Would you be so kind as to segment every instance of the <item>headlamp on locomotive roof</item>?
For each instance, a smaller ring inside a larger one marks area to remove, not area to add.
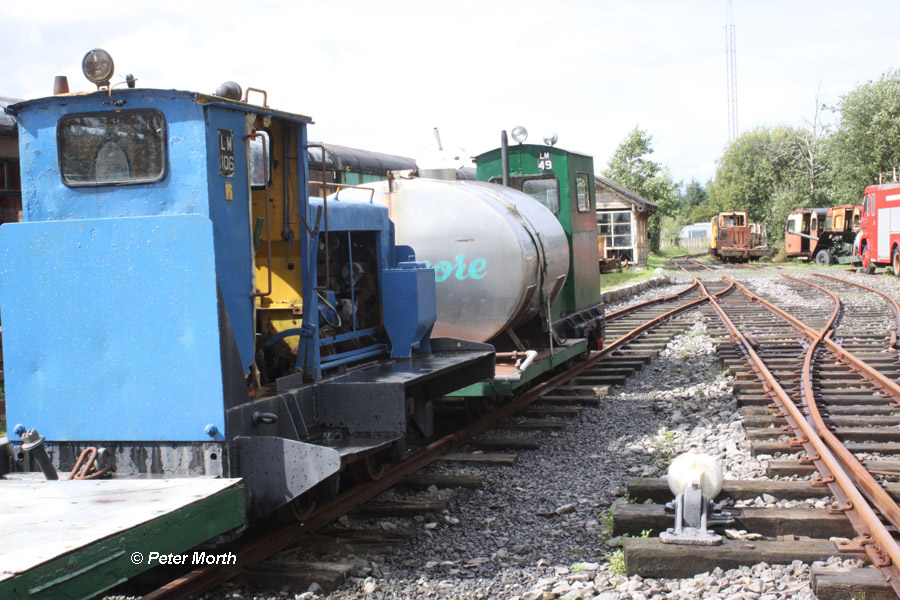
[[[528,132],[526,128],[522,126],[517,126],[512,129],[511,134],[513,138],[516,142],[521,144],[525,142],[528,136]]]
[[[232,100],[239,101],[242,99],[243,93],[241,86],[237,83],[233,81],[226,81],[217,88],[214,95],[226,98]]]
[[[558,140],[558,136],[556,132],[550,132],[544,136],[543,140],[546,145],[550,146],[554,146]]]
[[[98,88],[108,86],[114,71],[114,63],[110,54],[104,50],[100,49],[95,49],[88,52],[84,57],[82,63],[82,69],[85,76],[88,80],[95,84]]]

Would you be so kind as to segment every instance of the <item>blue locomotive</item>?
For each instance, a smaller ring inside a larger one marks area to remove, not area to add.
[[[84,74],[99,87],[97,92],[55,95],[9,106],[19,126],[24,222],[0,226],[0,311],[3,319],[7,412],[12,442],[0,471],[69,470],[88,446],[97,448],[95,468],[119,477],[136,475],[244,477],[248,491],[248,511],[259,515],[298,500],[304,493],[332,482],[343,467],[353,463],[374,477],[385,454],[402,450],[408,427],[430,434],[432,399],[493,375],[493,348],[483,344],[429,338],[435,318],[435,271],[415,261],[412,248],[397,246],[386,208],[375,204],[309,198],[307,117],[268,108],[266,93],[226,83],[213,95],[171,90],[136,89],[111,87],[112,59],[99,49],[84,57]],[[251,91],[260,94],[262,106],[248,102]]]

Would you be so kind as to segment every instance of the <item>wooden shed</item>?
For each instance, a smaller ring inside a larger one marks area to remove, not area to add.
[[[648,219],[658,209],[657,205],[622,185],[602,176],[595,176],[595,182],[597,205],[597,221],[598,235],[603,236],[603,249],[605,254],[602,258],[614,258],[627,259],[629,263],[641,265],[646,263],[649,253],[648,230]]]
[[[17,125],[15,119],[4,112],[5,107],[18,101],[12,98],[0,97],[0,224],[8,222],[16,222],[21,220],[21,214],[22,210]]]

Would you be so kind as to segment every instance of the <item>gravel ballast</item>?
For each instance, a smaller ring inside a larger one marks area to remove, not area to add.
[[[597,408],[586,407],[580,420],[568,421],[567,430],[540,437],[543,446],[537,451],[520,453],[520,463],[513,468],[462,469],[445,465],[430,468],[439,472],[480,472],[487,477],[483,489],[455,491],[446,514],[428,518],[383,520],[377,524],[345,520],[345,525],[419,530],[418,536],[391,554],[340,558],[360,560],[362,571],[342,588],[324,597],[331,599],[380,598],[508,598],[521,600],[543,598],[590,598],[608,600],[623,598],[684,598],[737,599],[812,598],[808,583],[809,566],[798,562],[782,566],[765,565],[701,574],[682,581],[623,576],[619,540],[610,538],[609,508],[614,501],[624,499],[627,478],[637,476],[663,477],[669,459],[691,448],[718,457],[727,479],[764,477],[765,463],[750,457],[731,387],[731,380],[715,356],[715,341],[707,335],[698,310],[691,314],[693,326],[672,341],[661,355],[622,387],[613,389]],[[760,498],[742,505],[785,505],[770,498]],[[815,505],[819,498],[789,505]],[[651,291],[664,295],[668,291],[662,288]],[[302,598],[321,597],[307,592]],[[423,495],[450,492],[433,490]]]

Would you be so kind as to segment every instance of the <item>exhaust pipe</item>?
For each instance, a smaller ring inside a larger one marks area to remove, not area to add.
[[[508,138],[506,130],[501,130],[501,152],[502,174],[502,185],[510,188],[510,178],[509,155]]]

